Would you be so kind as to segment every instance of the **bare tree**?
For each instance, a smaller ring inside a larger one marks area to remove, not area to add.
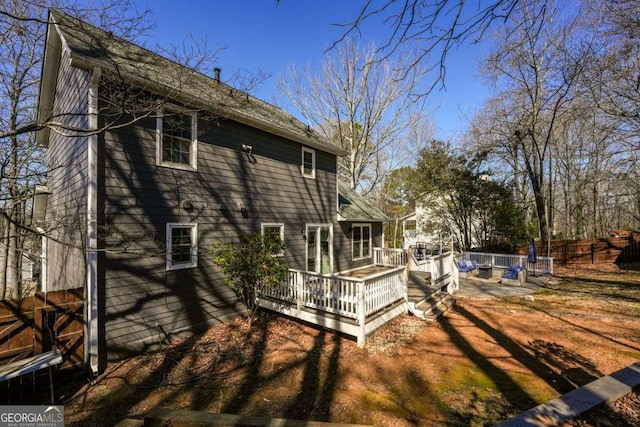
[[[494,22],[503,23],[524,8],[543,10],[546,6],[546,0],[499,0],[471,2],[463,0],[438,0],[434,1],[420,0],[387,0],[380,2],[369,1],[365,2],[355,18],[349,22],[340,24],[344,29],[343,35],[334,45],[341,43],[355,33],[363,32],[363,23],[373,21],[379,26],[386,27],[388,32],[385,43],[379,48],[380,59],[390,57],[409,44],[417,48],[407,62],[403,64],[403,71],[408,72],[415,67],[427,67],[427,71],[437,73],[427,93],[440,85],[444,85],[446,70],[446,58],[451,50],[465,43],[475,43],[483,39]]]
[[[400,56],[394,60],[377,58],[375,45],[362,49],[356,41],[350,40],[338,48],[336,52],[329,52],[321,72],[315,72],[309,66],[300,72],[292,65],[287,76],[279,80],[278,86],[310,124],[314,125],[326,136],[349,153],[340,160],[339,175],[353,188],[369,194],[381,181],[387,172],[400,164],[405,158],[400,153],[405,132],[409,131],[420,118],[418,107],[411,99],[411,95],[417,92],[420,80],[424,75],[421,68],[414,68],[408,73],[401,71],[407,65],[404,61],[405,56]]]
[[[558,11],[549,1],[543,10],[523,8],[514,13],[505,27],[497,32],[496,43],[486,63],[486,70],[500,89],[493,102],[496,107],[494,119],[500,130],[493,138],[485,141],[487,150],[492,150],[491,145],[502,146],[502,154],[511,157],[513,166],[525,171],[533,194],[540,237],[546,241],[551,238],[552,210],[551,172],[553,168],[552,148],[557,143],[559,127],[571,109],[573,102],[582,92],[581,78],[589,56],[573,39],[576,33],[575,16],[567,16],[563,21]]]
[[[636,137],[640,131],[640,117],[638,113],[640,109],[640,47],[637,41],[640,36],[640,2],[636,0],[601,0],[590,5],[588,26],[590,30],[598,33],[599,37],[595,40],[593,50],[599,55],[595,56],[591,69],[593,98],[598,101],[598,106],[612,118],[619,121],[618,127],[621,132]],[[637,138],[633,148],[638,149]]]

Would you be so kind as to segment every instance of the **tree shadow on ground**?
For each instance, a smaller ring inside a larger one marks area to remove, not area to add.
[[[530,370],[537,376],[547,383],[551,387],[561,394],[563,394],[573,389],[572,384],[555,371],[549,366],[527,351],[523,346],[492,326],[463,307],[459,305],[454,309],[479,329],[489,336],[515,360]],[[474,348],[461,348],[488,376],[493,377],[497,385],[504,384],[508,385],[510,389],[520,390],[524,392],[506,373],[495,366],[487,358],[487,356],[479,353]],[[445,317],[442,322],[446,327],[447,332],[454,337],[458,333],[448,322]],[[459,336],[455,339],[465,342],[463,337]],[[527,404],[535,404],[532,398]]]
[[[166,386],[168,376],[176,369],[181,358],[190,351],[201,336],[194,335],[167,349],[150,352],[140,359],[127,359],[111,366],[109,372],[91,381],[85,374],[80,374],[75,378],[68,380],[62,379],[63,385],[60,390],[59,395],[61,402],[66,405],[74,401],[75,411],[73,422],[66,417],[66,426],[106,426],[113,425],[132,414],[133,408],[150,397],[160,389]],[[114,379],[119,380],[115,386]],[[111,381],[103,383],[107,379]]]
[[[636,283],[628,281],[626,282],[622,282],[608,279],[600,278],[596,275],[592,275],[588,278],[582,277],[576,277],[568,275],[559,275],[557,274],[553,276],[562,280],[575,282],[585,284],[602,285],[613,286],[620,289],[629,290],[635,291],[640,290],[640,283]],[[581,292],[578,290],[566,289],[567,292]]]
[[[56,394],[67,409],[67,426],[93,425],[97,427],[114,425],[125,418],[143,416],[152,408],[159,407],[260,416],[288,417],[294,419],[329,421],[339,379],[339,365],[343,344],[341,335],[311,329],[300,335],[286,336],[287,329],[277,331],[282,325],[277,316],[262,313],[250,328],[237,334],[232,329],[243,323],[222,326],[222,333],[211,337],[208,333],[192,336],[158,351],[150,352],[115,363],[100,377],[90,381],[81,371],[72,378],[67,371],[66,378],[57,378],[65,384],[56,384]],[[29,401],[22,399],[19,403],[45,403],[49,388],[40,387],[44,390]],[[283,377],[289,387],[273,399],[268,393],[281,386]],[[226,331],[244,338],[231,342],[224,342]],[[300,325],[292,321],[285,324],[287,328],[294,328]],[[287,344],[282,351],[278,351],[278,341]]]
[[[583,317],[595,319],[601,318],[601,316],[590,314],[579,314],[568,312],[560,312],[555,309],[546,309],[542,307],[536,306],[533,309],[537,311],[571,326],[594,335],[598,337],[627,348],[633,351],[640,351],[640,347],[629,344],[622,341],[611,336],[605,335],[599,332],[575,322],[571,321],[567,315],[574,317]],[[527,309],[532,309],[531,305],[520,302],[512,301],[516,304],[524,307]],[[620,315],[620,317],[629,317]]]
[[[300,389],[294,401],[283,411],[286,418],[308,420],[329,421],[331,404],[339,378],[338,367],[342,338],[337,334],[333,333],[329,334],[323,329],[314,340],[313,346],[306,356],[304,363],[304,372]],[[333,345],[324,368],[322,359],[323,352],[326,342],[332,336]]]
[[[242,383],[222,407],[220,412],[229,413],[242,413],[250,404],[261,388],[268,390],[269,386],[278,383],[282,377],[287,377],[300,383],[291,382],[288,392],[290,397],[282,409],[278,410],[278,416],[293,419],[324,421],[330,420],[330,411],[339,379],[339,363],[342,347],[342,337],[338,334],[328,333],[324,330],[317,331],[310,348],[305,348],[301,345],[297,352],[290,354],[286,361],[267,369],[265,356],[268,352],[269,326],[277,316],[262,313],[261,318],[273,319],[259,322],[258,329],[259,339],[253,346]],[[302,372],[301,376],[296,373]]]

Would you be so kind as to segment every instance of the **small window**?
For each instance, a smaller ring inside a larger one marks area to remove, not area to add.
[[[316,166],[315,151],[304,147],[302,149],[302,176],[310,178],[315,178],[315,170]]]
[[[354,260],[356,259],[371,258],[371,226],[368,224],[359,224],[357,225],[353,225],[352,230],[352,255]]]
[[[166,245],[167,249],[166,262],[166,266],[167,270],[172,270],[197,267],[198,256],[197,255],[197,224],[167,223],[167,240]]]
[[[177,112],[171,112],[157,118],[157,162],[159,165],[185,169],[196,169],[197,161],[197,115]]]
[[[261,229],[264,241],[268,244],[272,239],[279,238],[281,242],[284,242],[284,224],[278,223],[263,223]],[[280,251],[276,256],[284,256],[284,251]]]

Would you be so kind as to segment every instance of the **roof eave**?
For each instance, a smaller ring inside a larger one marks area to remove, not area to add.
[[[232,108],[228,108],[218,112],[221,114],[240,123],[280,136],[307,146],[339,156],[347,155],[347,152],[339,147],[319,141],[313,138],[305,138],[264,121],[258,120]],[[125,74],[120,70],[116,70],[113,64],[109,62],[89,57],[75,52],[71,52],[72,61],[71,65],[75,67],[89,70],[95,67],[99,67],[105,70],[113,72],[118,72],[119,77],[129,80],[133,84],[138,85],[158,93],[160,95],[172,92],[175,96],[176,89],[172,87],[166,87],[166,86],[142,77],[133,75],[129,73]],[[173,99],[186,103],[195,103],[199,108],[208,109],[219,107],[203,99],[199,99],[189,94],[182,93]]]
[[[346,218],[342,219],[339,219],[340,222],[388,222],[391,220],[388,218],[383,219],[377,218]]]
[[[41,75],[37,114],[37,123],[43,123],[47,118],[47,114],[53,110],[53,105],[55,97],[56,85],[58,71],[62,49],[62,40],[54,24],[48,24],[45,42],[45,49]],[[36,132],[36,142],[41,146],[48,147],[50,129],[46,127]],[[51,20],[49,11],[49,13],[49,23]]]

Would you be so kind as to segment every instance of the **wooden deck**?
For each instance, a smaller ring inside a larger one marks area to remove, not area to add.
[[[385,323],[401,314],[406,313],[406,290],[404,281],[405,267],[370,266],[366,268],[355,270],[344,275],[326,275],[290,269],[286,286],[279,290],[263,294],[259,302],[261,307],[320,326],[339,331],[357,338],[358,346],[363,346],[367,336]]]
[[[447,254],[431,257],[420,262],[421,272],[409,272],[407,262],[411,261],[411,255],[397,250],[374,248],[374,264],[362,268],[335,274],[320,274],[306,271],[290,270],[285,285],[276,289],[270,289],[261,295],[259,303],[261,307],[313,324],[335,330],[356,337],[359,347],[363,346],[368,335],[394,318],[409,311],[423,318],[429,318],[436,310],[458,286],[457,269],[453,268],[454,258],[452,254]],[[397,264],[404,261],[404,265]]]
[[[369,266],[355,270],[349,271],[339,275],[342,275],[359,279],[366,278],[370,276],[376,275],[380,273],[387,272],[393,269],[395,267],[387,266],[377,265]]]

